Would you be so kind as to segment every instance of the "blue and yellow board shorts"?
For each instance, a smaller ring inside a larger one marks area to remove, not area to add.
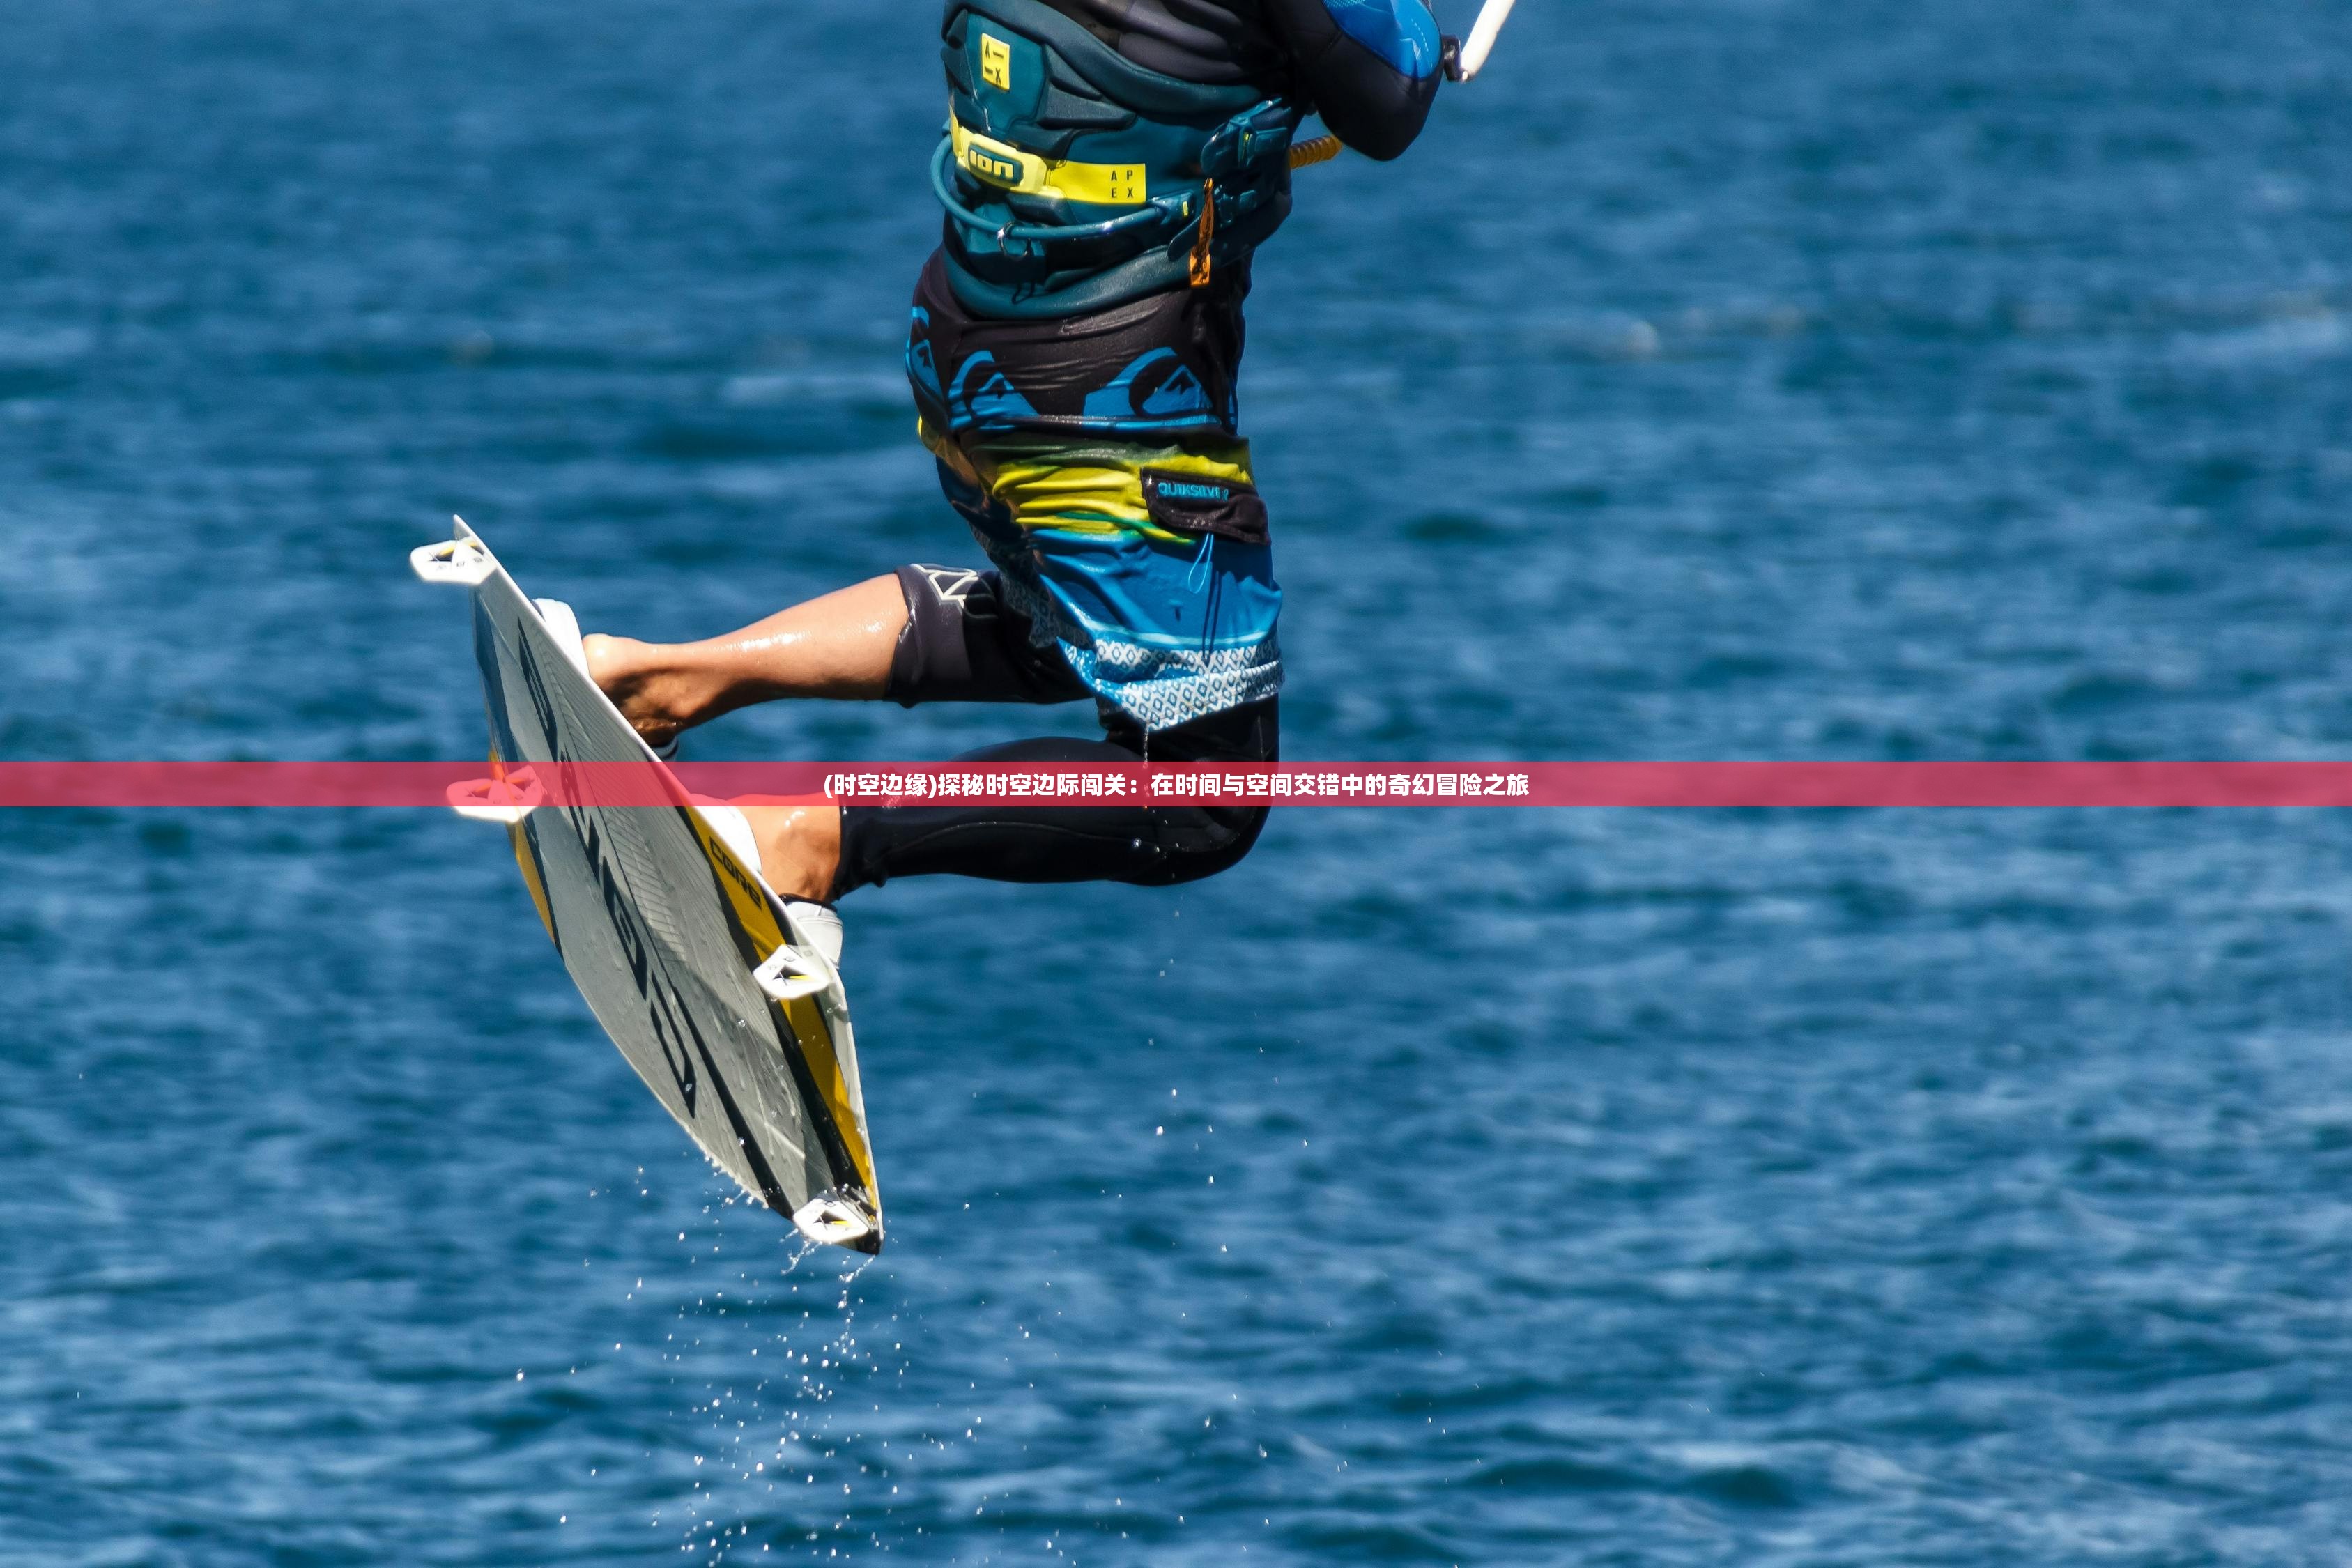
[[[926,416],[920,437],[938,462],[942,488],[1000,574],[1007,606],[1030,619],[1036,646],[1055,645],[1077,678],[1104,702],[1152,732],[1276,696],[1283,680],[1276,626],[1281,605],[1263,505],[1252,481],[1248,444],[1238,437],[1192,435],[1163,444],[1042,431],[949,433]]]

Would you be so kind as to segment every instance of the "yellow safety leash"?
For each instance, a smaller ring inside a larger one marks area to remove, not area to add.
[[[1290,167],[1295,171],[1334,160],[1344,149],[1339,136],[1328,134],[1292,146],[1288,154]]]

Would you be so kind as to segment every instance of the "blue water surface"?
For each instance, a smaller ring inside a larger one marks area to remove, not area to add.
[[[2352,1541],[2352,824],[2329,813],[1298,811],[1226,878],[1172,892],[908,881],[849,900],[849,973],[893,1241],[879,1261],[813,1254],[726,1192],[604,1040],[562,973],[497,835],[431,811],[0,812],[0,1562],[100,1567],[880,1559],[946,1563],[2326,1564]],[[2342,653],[2352,589],[2352,11],[2298,0],[1590,0],[1522,5],[1485,79],[1446,93],[1409,159],[1317,170],[1260,268],[1244,400],[1288,591],[1286,752],[1319,759],[2334,757],[2352,744]],[[460,603],[414,584],[402,558],[461,512],[593,627],[699,636],[908,560],[972,560],[916,444],[897,358],[906,298],[939,222],[921,174],[942,113],[931,0],[0,0],[0,758],[459,758],[484,744]],[[1089,714],[812,705],[747,711],[697,737],[705,759],[929,757]]]

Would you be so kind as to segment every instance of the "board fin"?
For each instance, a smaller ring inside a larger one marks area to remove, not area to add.
[[[853,1190],[835,1189],[817,1195],[792,1214],[793,1225],[801,1235],[816,1243],[844,1247],[870,1254],[878,1253],[882,1242],[878,1219],[861,1194]]]

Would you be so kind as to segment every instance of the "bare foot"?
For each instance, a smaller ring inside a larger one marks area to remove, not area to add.
[[[651,746],[663,747],[698,721],[688,677],[663,664],[661,646],[593,633],[583,638],[583,650],[591,679],[609,697],[632,726]]]
[[[806,805],[740,807],[758,844],[761,873],[780,896],[821,901],[830,899],[838,870],[841,850],[840,812],[837,806],[819,804]]]

